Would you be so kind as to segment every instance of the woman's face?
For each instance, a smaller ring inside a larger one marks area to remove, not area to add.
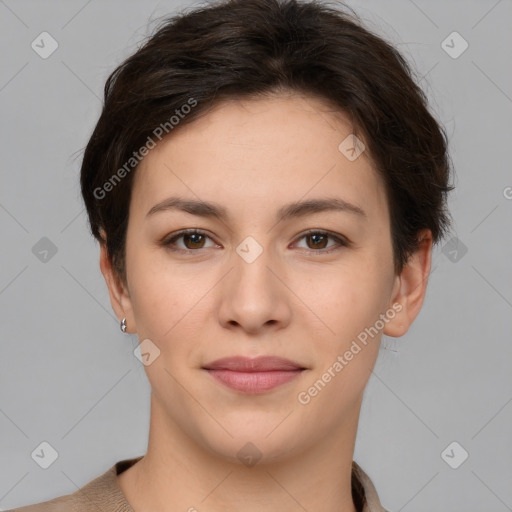
[[[329,440],[347,441],[346,431],[355,432],[362,394],[378,354],[381,333],[395,332],[405,322],[396,304],[401,278],[394,273],[389,215],[383,183],[364,152],[356,159],[348,138],[352,130],[345,117],[313,98],[294,95],[221,103],[205,116],[180,127],[142,160],[133,183],[126,247],[127,290],[121,301],[129,328],[143,342],[149,363],[145,368],[153,392],[153,415],[171,431],[182,433],[210,452],[235,460],[251,449],[265,460],[278,460],[281,455],[291,455]],[[290,360],[301,370],[252,373],[207,370],[215,360],[236,356],[246,357],[273,356]],[[337,208],[314,207],[312,202],[337,201]],[[189,206],[162,207],[172,198],[178,198]],[[199,233],[179,236],[179,231],[198,229]]]

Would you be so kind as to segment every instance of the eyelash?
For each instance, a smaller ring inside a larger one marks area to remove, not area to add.
[[[313,249],[305,249],[309,253],[329,254],[341,248],[350,246],[350,242],[344,238],[343,238],[325,230],[312,229],[301,234],[298,239],[299,241],[308,236],[317,234],[318,235],[327,236],[334,240],[339,245],[326,249],[321,249],[317,250]],[[211,239],[211,237],[204,231],[197,229],[187,229],[174,234],[172,237],[162,240],[161,245],[172,251],[187,254],[197,252],[204,248],[194,249],[183,249],[174,247],[173,244],[179,239],[186,235],[198,234]]]

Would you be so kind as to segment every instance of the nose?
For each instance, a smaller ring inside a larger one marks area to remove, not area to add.
[[[272,257],[270,251],[265,250],[253,261],[234,253],[232,262],[234,266],[225,278],[220,293],[220,298],[218,312],[219,321],[224,328],[231,329],[240,329],[252,335],[271,330],[280,330],[289,325],[291,317],[291,292],[286,286],[285,270]]]

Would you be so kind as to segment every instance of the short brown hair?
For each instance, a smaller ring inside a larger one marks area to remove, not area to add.
[[[441,238],[450,224],[445,195],[454,187],[449,185],[450,165],[446,132],[429,111],[426,96],[416,83],[408,63],[393,46],[364,27],[356,15],[315,1],[301,2],[294,0],[225,0],[168,18],[138,51],[115,69],[105,84],[103,110],[85,150],[81,171],[81,188],[94,238],[104,242],[99,230],[105,231],[107,249],[119,277],[125,282],[125,243],[133,177],[144,146],[165,128],[166,133],[195,119],[222,99],[249,98],[283,90],[295,91],[319,97],[349,116],[357,133],[361,134],[373,162],[385,183],[389,207],[395,270],[400,273],[410,254],[418,247],[417,232],[424,227],[430,229],[435,243]]]

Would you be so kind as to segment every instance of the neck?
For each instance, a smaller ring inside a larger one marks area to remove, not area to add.
[[[299,509],[318,510],[325,512],[357,512],[352,499],[351,480],[352,463],[360,404],[356,407],[352,418],[345,419],[335,432],[321,440],[293,454],[273,453],[272,459],[263,456],[255,465],[245,465],[235,458],[231,460],[214,453],[180,428],[166,416],[157,399],[151,395],[151,424],[147,454],[142,459],[118,477],[119,485],[135,511],[152,509],[167,512],[182,510],[193,512],[205,509],[214,512],[237,509],[246,512],[259,512],[270,507],[281,512],[294,512]],[[240,440],[241,447],[247,443]]]

